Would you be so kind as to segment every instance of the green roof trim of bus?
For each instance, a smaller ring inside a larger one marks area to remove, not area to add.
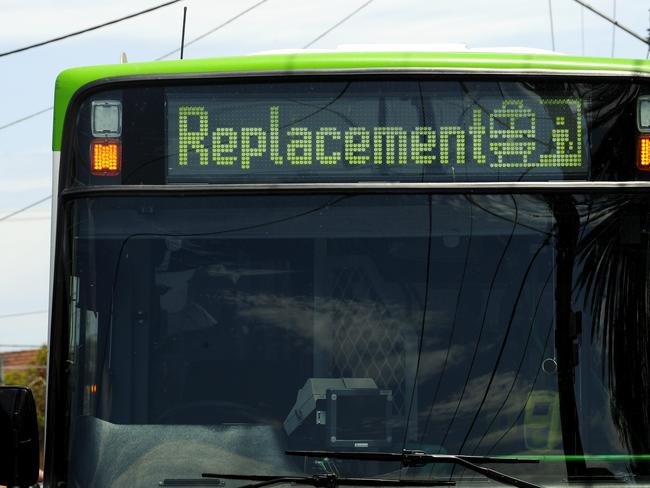
[[[61,151],[63,125],[67,109],[74,94],[86,84],[103,79],[115,81],[122,77],[141,75],[159,75],[273,71],[284,72],[307,70],[384,69],[417,69],[484,69],[521,71],[528,70],[553,70],[591,72],[595,74],[608,71],[639,73],[650,73],[650,61],[603,58],[591,58],[554,55],[474,53],[469,52],[455,53],[397,52],[335,53],[308,53],[242,56],[238,57],[134,63],[74,68],[61,72],[56,79],[53,132],[53,151]]]

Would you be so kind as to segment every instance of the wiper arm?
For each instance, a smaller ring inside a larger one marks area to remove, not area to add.
[[[332,473],[309,476],[284,476],[262,475],[246,475],[203,473],[202,478],[213,478],[243,480],[255,481],[255,483],[244,485],[238,488],[259,488],[276,484],[285,483],[296,483],[309,485],[319,488],[334,488],[338,486],[384,486],[407,487],[423,487],[454,486],[455,482],[449,481],[427,480],[411,480],[391,479],[369,478],[347,478],[339,477]]]
[[[481,466],[478,464],[487,463],[515,464],[524,463],[538,463],[539,459],[519,458],[510,458],[438,454],[427,454],[421,451],[405,450],[401,453],[371,452],[289,451],[284,452],[288,455],[335,459],[344,459],[378,461],[399,462],[405,467],[413,467],[431,464],[456,464],[464,467],[469,470],[479,473],[492,480],[520,488],[542,488],[534,484],[492,469]]]

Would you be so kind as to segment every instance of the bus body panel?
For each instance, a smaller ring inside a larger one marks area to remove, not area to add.
[[[56,79],[53,133],[53,151],[61,151],[63,126],[67,108],[73,97],[83,86],[98,80],[117,81],[131,77],[148,77],[152,78],[176,75],[213,75],[218,74],[244,76],[263,73],[288,74],[303,72],[331,73],[337,71],[427,71],[454,72],[556,74],[569,75],[574,74],[627,76],[647,76],[650,72],[650,61],[603,58],[589,58],[553,55],[531,55],[492,53],[331,53],[308,53],[303,54],[281,55],[256,55],[222,58],[121,64],[76,68],[63,71]]]

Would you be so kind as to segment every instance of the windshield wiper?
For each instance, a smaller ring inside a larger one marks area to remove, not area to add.
[[[421,451],[405,450],[401,453],[375,452],[300,451],[285,451],[287,455],[323,458],[397,462],[399,462],[405,467],[416,467],[431,464],[456,464],[464,467],[469,470],[479,473],[492,480],[521,488],[542,488],[534,484],[492,469],[481,466],[478,464],[487,463],[516,464],[523,463],[538,463],[539,459],[519,458],[511,458],[438,454],[427,454]]]
[[[454,486],[455,482],[450,481],[428,480],[411,480],[391,479],[369,478],[349,478],[339,477],[332,473],[309,476],[284,476],[262,475],[247,475],[203,473],[202,478],[213,478],[243,480],[255,481],[255,483],[244,485],[237,488],[259,488],[276,484],[285,483],[295,483],[304,484],[319,488],[334,488],[338,486],[384,486],[407,487],[423,487]]]

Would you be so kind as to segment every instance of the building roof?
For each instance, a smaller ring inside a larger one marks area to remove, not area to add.
[[[0,353],[0,366],[2,370],[23,369],[24,367],[33,365],[37,358],[38,349],[32,349],[30,350],[15,351]]]

